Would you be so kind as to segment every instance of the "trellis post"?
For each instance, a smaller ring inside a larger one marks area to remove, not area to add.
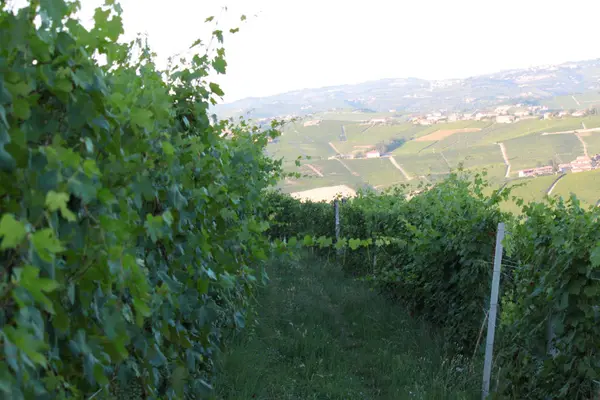
[[[495,332],[498,301],[502,257],[503,249],[502,242],[504,238],[505,230],[505,224],[501,222],[498,226],[495,251],[493,275],[491,292],[486,345],[485,354],[484,369],[482,391],[482,399],[485,400],[489,394],[490,381],[491,377]]]

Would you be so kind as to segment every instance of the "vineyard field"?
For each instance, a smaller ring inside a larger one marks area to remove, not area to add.
[[[512,168],[514,172],[524,169],[570,162],[574,160],[576,157],[584,155],[583,148],[580,142],[574,134],[548,135],[532,134],[504,142]]]
[[[566,175],[558,184],[552,194],[556,196],[561,196],[567,198],[574,194],[587,205],[593,206],[597,205],[600,200],[600,192],[597,187],[600,187],[600,170],[596,170],[594,171],[584,172]]]

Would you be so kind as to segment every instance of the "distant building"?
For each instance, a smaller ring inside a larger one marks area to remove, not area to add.
[[[515,118],[514,116],[510,115],[499,115],[501,116],[496,116],[496,123],[510,123],[514,122]]]
[[[522,178],[525,177],[534,177],[544,175],[550,175],[554,173],[554,169],[553,166],[544,166],[542,167],[541,167],[529,169],[518,171],[518,176]]]
[[[572,168],[571,163],[566,163],[562,164],[559,164],[558,167],[559,172],[564,173],[571,171]]]
[[[376,150],[371,150],[373,151],[370,151],[365,154],[366,158],[379,158],[380,156],[380,152]]]
[[[450,122],[454,122],[459,120],[459,118],[458,114],[452,114],[448,116],[448,121]]]
[[[540,119],[539,116],[533,115],[526,115],[528,116],[524,116],[520,117],[514,121],[520,121],[534,119]]]
[[[586,111],[580,110],[581,111],[577,111],[571,114],[574,117],[582,117],[586,115]]]
[[[513,114],[517,117],[521,117],[528,116],[531,114],[530,111],[526,110],[521,110],[523,111],[517,111]]]
[[[548,120],[552,118],[552,113],[548,112],[545,112],[543,118],[544,116],[544,120]]]
[[[321,120],[312,120],[304,122],[303,126],[305,127],[312,126],[318,126],[321,122]]]
[[[589,171],[593,169],[593,163],[591,158],[586,156],[580,156],[570,163],[572,172],[575,173],[587,171]]]
[[[494,112],[486,111],[488,112],[479,112],[474,115],[475,120],[481,120],[490,118],[494,118],[498,116],[498,113]]]

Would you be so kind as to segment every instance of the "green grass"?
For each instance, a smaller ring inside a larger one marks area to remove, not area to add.
[[[590,205],[595,205],[600,199],[600,170],[592,170],[594,171],[583,172],[572,174],[568,174],[563,178],[559,182],[553,191],[552,195],[560,196],[565,199],[569,197],[571,193],[575,193],[580,200]]]
[[[478,167],[468,168],[469,171],[476,172],[481,172],[485,169],[487,172],[486,178],[490,184],[495,190],[505,183],[506,179],[505,178],[506,168],[505,164],[501,163],[496,163],[498,164],[493,164],[482,167]]]
[[[426,141],[419,142],[412,140],[407,142],[397,149],[391,153],[395,156],[399,156],[408,155],[412,156],[417,155],[423,153],[428,153],[430,148],[436,144],[433,142],[424,142]]]
[[[470,132],[456,133],[438,142],[424,150],[421,152],[431,152],[435,150],[435,152],[453,150],[462,150],[480,146],[490,146],[494,145],[482,141],[484,134],[484,130],[477,132]],[[425,143],[432,143],[430,142],[422,142]]]
[[[557,175],[548,175],[534,178],[514,179],[507,184],[507,187],[521,185],[523,186],[514,187],[511,193],[515,196],[520,197],[527,201],[542,199],[552,184],[559,176]]]
[[[512,171],[515,173],[519,170],[540,166],[551,165],[553,159],[557,163],[573,161],[577,156],[583,155],[583,147],[575,135],[571,134],[549,135],[533,134],[503,142],[507,150],[507,154],[512,167]]]
[[[509,211],[518,214],[522,211],[512,200],[513,196],[524,200],[526,203],[534,201],[540,202],[543,201],[547,191],[555,180],[558,178],[558,175],[549,175],[534,178],[516,179],[509,182],[506,187],[513,187],[511,193],[511,200],[508,201],[502,204],[502,208],[506,211]],[[517,187],[516,185],[521,185]]]
[[[364,151],[367,149],[361,149],[354,146],[373,146],[381,142],[388,142],[394,139],[409,139],[415,132],[414,125],[409,123],[404,123],[395,125],[377,125],[373,126],[358,124],[351,124],[345,126],[347,141],[342,142],[338,141],[334,142],[335,146],[342,152],[347,154],[356,151]]]
[[[307,160],[302,162],[302,164],[308,164],[312,165],[318,169],[323,175],[327,176],[342,177],[349,173],[347,169],[337,160]]]
[[[352,175],[337,161],[326,159],[335,153],[328,144],[330,140],[342,153],[351,153],[358,146],[372,145],[398,138],[404,138],[409,141],[393,152],[396,159],[413,178],[426,176],[433,181],[445,176],[450,168],[456,168],[461,162],[465,169],[474,170],[490,168],[494,171],[492,180],[495,188],[504,183],[503,162],[500,149],[495,143],[502,142],[506,145],[512,168],[511,177],[515,178],[519,170],[553,163],[569,162],[583,154],[583,148],[575,135],[567,134],[542,136],[541,132],[553,132],[582,128],[582,122],[589,128],[600,127],[600,116],[543,120],[535,119],[522,121],[514,124],[496,124],[478,121],[465,121],[427,126],[418,126],[407,123],[398,123],[394,125],[378,125],[371,127],[354,122],[348,115],[365,119],[383,116],[363,113],[357,114],[342,112],[320,115],[314,118],[340,117],[335,120],[323,120],[318,127],[303,127],[301,123],[288,125],[279,143],[268,145],[269,154],[287,159],[287,170],[295,170],[291,163],[298,155],[314,157],[309,163],[323,169],[324,178],[304,178],[279,184],[285,191],[290,192],[343,184],[357,189],[367,184],[379,187],[387,187],[402,182],[405,178],[386,160],[351,160],[345,161],[360,177]],[[478,127],[483,129],[479,132],[457,133],[437,142],[418,142],[409,139],[426,135],[438,130],[466,128],[464,127]],[[590,155],[600,153],[600,132],[583,137]],[[347,141],[339,142],[342,126],[345,126]],[[541,196],[530,196],[525,192],[527,198],[540,200]],[[586,187],[568,189],[585,192]]]
[[[388,158],[380,158],[378,159],[368,159],[346,160],[345,163],[354,171],[358,173],[363,180],[373,186],[379,186],[383,185],[387,186],[404,183],[405,179],[400,170],[399,170],[392,164]]]
[[[326,159],[331,156],[335,155],[335,153],[329,146],[318,143],[312,143],[290,142],[291,143],[269,145],[268,150],[275,158],[284,158],[293,161],[299,156],[305,157],[309,156],[313,158],[322,159]]]
[[[327,142],[338,142],[342,127],[349,122],[341,121],[324,120],[317,126],[312,126],[304,127],[302,122],[288,124],[283,131],[283,135],[279,138],[279,142],[270,144],[267,148],[268,152],[276,157],[283,157],[289,160],[293,160],[300,156],[326,159],[336,154]]]
[[[588,129],[600,126],[600,117],[594,116],[583,118],[567,118],[547,120],[535,119],[524,120],[513,124],[494,124],[483,131],[482,141],[491,144],[537,133],[566,131],[571,130],[582,129],[582,121]]]
[[[468,373],[457,359],[449,360],[444,356],[442,339],[436,336],[429,327],[411,318],[403,308],[372,291],[365,284],[346,277],[338,266],[315,259],[308,258],[301,262],[275,262],[268,270],[272,280],[258,297],[258,324],[247,329],[231,342],[231,350],[222,357],[220,378],[215,384],[220,399],[294,400],[323,399],[480,399],[480,368],[473,369],[477,373]]]
[[[337,141],[341,132],[342,126],[348,122],[342,121],[324,120],[317,126],[311,126],[305,127],[298,123],[295,127],[299,133],[310,139],[318,143],[326,143],[330,141]]]
[[[415,137],[421,137],[440,130],[450,130],[468,128],[478,128],[483,129],[491,125],[491,122],[487,121],[478,121],[468,120],[466,121],[460,121],[445,123],[437,124],[424,127],[419,131]]]
[[[279,187],[285,192],[294,192],[329,186],[345,185],[357,189],[365,185],[365,182],[358,176],[352,175],[338,160],[303,160],[302,165],[310,164],[319,170],[324,176],[322,177],[316,176],[311,172],[312,177],[304,177],[298,180],[287,180],[280,182]],[[305,167],[298,168],[288,163],[287,171],[293,172],[308,173],[310,170]]]
[[[449,172],[450,168],[445,162],[442,156],[438,153],[436,154],[412,155],[401,155],[395,156],[396,161],[406,170],[408,174],[414,177],[440,174],[446,174]]]
[[[472,168],[479,168],[486,167],[490,165],[499,164],[503,163],[503,157],[499,146],[495,145],[486,145],[484,146],[477,146],[473,147],[447,150],[447,151],[442,152],[452,167],[456,168],[461,162],[465,169]]]
[[[588,150],[588,154],[591,156],[600,153],[600,132],[594,132],[590,134],[588,135],[590,136],[582,136],[582,138],[585,142],[587,146]]]

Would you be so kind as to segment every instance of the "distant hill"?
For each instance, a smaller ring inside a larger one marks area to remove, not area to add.
[[[393,110],[399,113],[421,113],[439,109],[445,109],[451,111],[469,111],[508,103],[549,104],[557,108],[564,108],[564,103],[551,100],[558,97],[600,91],[600,59],[506,71],[463,79],[432,81],[414,78],[396,79],[385,79],[358,84],[299,90],[267,97],[244,99],[230,103],[215,106],[214,111],[223,118],[245,115],[254,119],[280,117],[288,115],[301,116],[336,109],[379,112]],[[586,103],[573,103],[571,108],[585,108],[591,105]]]

